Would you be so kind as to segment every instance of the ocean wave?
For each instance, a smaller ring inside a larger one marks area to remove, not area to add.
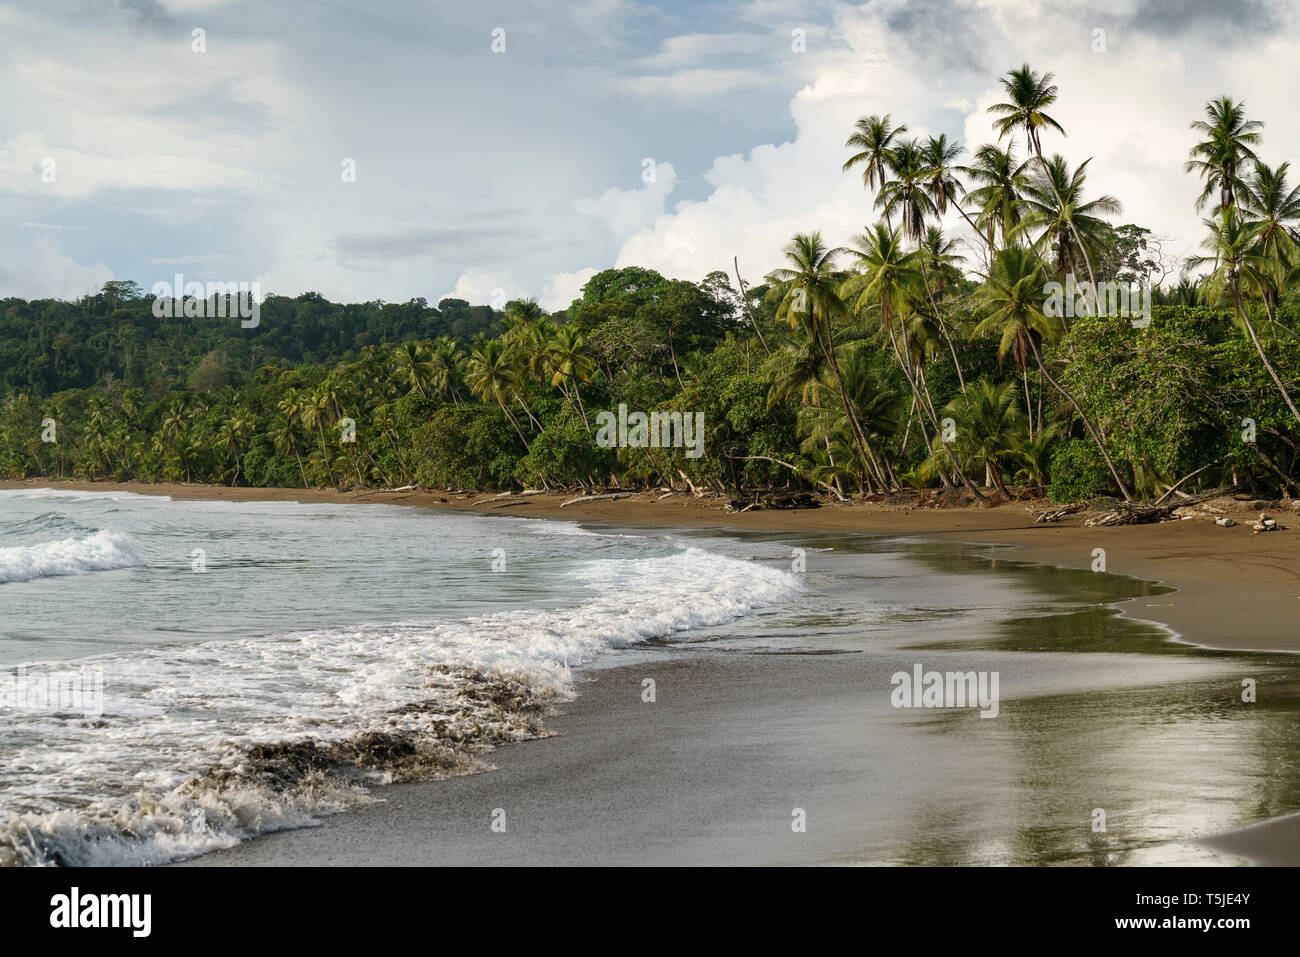
[[[555,703],[572,696],[573,670],[612,651],[687,630],[725,623],[801,590],[795,575],[690,547],[669,556],[588,562],[575,573],[586,597],[570,607],[503,611],[476,617],[316,630],[276,636],[157,648],[84,660],[104,671],[103,714],[96,717],[7,712],[6,813],[0,813],[0,864],[157,864],[226,847],[258,833],[313,824],[319,817],[368,800],[368,787],[398,780],[438,778],[482,770],[483,756],[501,743],[546,735],[542,720]]]
[[[68,538],[31,545],[1,547],[0,552],[0,583],[21,582],[40,578],[84,574],[90,572],[144,566],[144,561],[133,551],[129,537],[121,533],[107,530],[100,530],[78,538]]]

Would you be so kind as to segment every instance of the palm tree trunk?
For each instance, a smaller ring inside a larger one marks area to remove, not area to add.
[[[885,315],[885,325],[888,332],[895,356],[907,379],[913,395],[923,412],[930,412],[939,442],[948,457],[961,484],[977,498],[982,500],[984,496],[964,472],[951,449],[943,440],[941,427],[931,408],[927,408],[916,382],[910,370],[910,365],[901,353],[893,328],[892,316],[888,315],[889,311],[887,302],[882,302],[882,311]],[[922,433],[925,434],[924,423],[922,421]]]
[[[869,467],[868,476],[877,482],[881,491],[886,491],[889,487],[875,455],[863,432],[854,407],[849,398],[833,347],[833,343],[823,342],[821,338],[822,332],[819,328],[815,333],[827,357],[828,363],[836,380],[841,400],[850,423],[850,429],[859,448],[859,452]],[[829,340],[829,332],[825,336]]]
[[[1297,421],[1300,422],[1300,414],[1272,364],[1265,353],[1253,325],[1245,311],[1241,298],[1239,290],[1235,290],[1236,303],[1238,312],[1265,367],[1286,404]],[[1273,323],[1273,313],[1266,300],[1265,304],[1270,323]]]
[[[1089,418],[1075,399],[1046,369],[1037,345],[1031,337],[1030,344],[1040,371],[1047,380],[1071,405],[1084,423],[1086,429],[1101,453],[1113,478],[1127,503],[1134,500],[1127,487],[1121,478],[1102,441],[1099,434]]]

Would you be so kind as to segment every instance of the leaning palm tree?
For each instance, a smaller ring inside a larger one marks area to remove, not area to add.
[[[1244,304],[1244,292],[1249,287],[1262,292],[1269,287],[1268,261],[1256,251],[1260,229],[1259,224],[1243,221],[1233,206],[1229,206],[1218,216],[1203,221],[1211,233],[1201,244],[1209,255],[1192,257],[1186,262],[1189,270],[1207,266],[1212,270],[1205,279],[1208,296],[1214,303],[1229,299],[1238,320],[1246,330],[1260,358],[1279,393],[1299,424],[1300,413],[1264,349]],[[1265,299],[1271,323],[1273,318],[1272,311]]]
[[[495,401],[515,430],[524,445],[528,449],[528,442],[518,422],[504,400],[513,395],[517,373],[508,349],[497,339],[488,340],[480,334],[475,338],[469,354],[467,382],[472,391],[483,401]]]
[[[841,293],[851,303],[855,315],[864,315],[872,309],[878,309],[881,329],[891,343],[894,355],[909,384],[916,406],[921,409],[923,422],[928,415],[935,433],[942,435],[942,430],[926,385],[913,370],[911,357],[905,354],[895,327],[911,312],[911,302],[922,286],[920,253],[905,251],[900,233],[878,222],[874,228],[855,240],[856,272],[842,284]],[[950,454],[951,463],[958,480],[979,498],[980,492],[964,473],[955,457]]]
[[[595,364],[587,352],[585,339],[581,332],[571,325],[564,325],[556,330],[547,347],[548,368],[551,374],[550,382],[553,386],[561,388],[569,401],[576,404],[585,427],[590,431],[590,427],[580,392],[580,384],[590,381],[595,371]]]
[[[1053,73],[1036,74],[1026,62],[1020,68],[1010,71],[1000,81],[1009,101],[990,106],[987,111],[1001,117],[994,123],[1000,140],[1021,129],[1040,167],[1045,170],[1047,166],[1043,156],[1039,129],[1046,128],[1053,129],[1065,136],[1064,128],[1053,118],[1045,112],[1058,98],[1058,88],[1052,83]],[[1094,306],[1096,297],[1096,279],[1087,247],[1082,238],[1075,234],[1075,241],[1082,252],[1093,294]],[[1045,181],[1055,190],[1055,182],[1049,174]],[[1065,201],[1057,195],[1058,206],[1065,207]]]
[[[325,419],[331,408],[332,389],[322,384],[312,391],[306,398],[302,405],[301,414],[304,425],[309,429],[315,427],[319,434],[323,463],[331,485],[336,485],[336,480],[330,462],[324,431]]]
[[[998,253],[994,260],[993,267],[977,294],[985,316],[974,331],[976,335],[993,333],[999,336],[998,354],[1000,359],[1010,352],[1017,357],[1032,355],[1041,374],[1072,406],[1100,451],[1114,480],[1126,501],[1132,501],[1132,496],[1113,463],[1097,429],[1077,401],[1049,371],[1043,361],[1038,342],[1051,340],[1057,330],[1055,324],[1045,315],[1043,291],[1045,272],[1043,265],[1033,250],[1023,247],[1013,246]]]
[[[1204,181],[1204,187],[1196,202],[1196,209],[1200,211],[1217,191],[1219,197],[1216,212],[1221,213],[1231,207],[1236,207],[1244,191],[1247,169],[1257,159],[1252,148],[1260,139],[1261,122],[1246,119],[1244,103],[1234,101],[1225,95],[1207,103],[1205,109],[1206,120],[1195,120],[1190,127],[1207,138],[1190,149],[1189,158],[1184,167],[1186,172],[1195,173]]]
[[[886,474],[865,434],[845,388],[844,380],[835,355],[832,321],[845,315],[845,306],[838,293],[834,260],[844,249],[827,247],[818,231],[808,234],[796,234],[784,251],[789,266],[773,270],[765,279],[771,285],[766,298],[779,303],[775,319],[786,321],[793,328],[802,328],[809,338],[817,342],[834,375],[843,405],[848,414],[854,441],[863,460],[869,463],[872,477],[882,491],[889,488]]]
[[[1053,255],[1058,278],[1075,269],[1080,260],[1089,261],[1089,251],[1102,249],[1110,234],[1109,227],[1098,214],[1117,215],[1123,210],[1119,200],[1108,194],[1089,201],[1083,199],[1088,160],[1071,173],[1067,162],[1060,154],[1054,154],[1044,168],[1026,184],[1022,202],[1023,218],[1017,228],[1022,231],[1039,233],[1035,246],[1042,257],[1050,249]]]

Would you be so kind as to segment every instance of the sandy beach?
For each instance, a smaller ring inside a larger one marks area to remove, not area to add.
[[[383,788],[382,801],[313,828],[264,837],[192,862],[199,864],[503,864],[597,862],[624,864],[713,863],[838,863],[860,859],[851,837],[864,800],[852,783],[871,777],[859,732],[863,676],[853,654],[804,656],[793,672],[779,655],[739,655],[709,659],[696,655],[657,668],[676,695],[672,708],[645,705],[638,694],[644,668],[597,668],[579,687],[579,697],[548,722],[558,736],[500,750],[492,759],[499,771],[439,782]],[[1,487],[59,487],[225,500],[388,503],[642,527],[713,527],[751,531],[838,532],[1011,546],[1001,557],[1086,570],[1094,564],[1094,549],[1104,548],[1107,572],[1168,584],[1177,591],[1122,605],[1125,615],[1166,625],[1192,644],[1230,650],[1300,651],[1300,511],[1272,511],[1289,530],[1254,536],[1246,523],[1223,529],[1209,517],[1154,525],[1084,528],[1076,514],[1052,525],[1035,524],[1025,502],[976,510],[833,505],[811,510],[731,512],[716,500],[645,495],[559,507],[565,496],[545,494],[524,499],[442,492],[339,493],[333,491],[31,481]],[[1300,864],[1300,815],[1272,821],[1203,841],[1208,863]],[[500,835],[487,825],[495,807],[522,823]],[[805,807],[811,824],[805,834],[791,833],[790,814]],[[1242,523],[1256,516],[1244,502],[1233,516]],[[808,755],[816,755],[823,774],[809,774]],[[637,807],[636,825],[628,824],[626,806]],[[903,863],[962,863],[956,860],[899,861]]]

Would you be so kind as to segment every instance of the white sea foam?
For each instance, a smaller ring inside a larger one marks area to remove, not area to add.
[[[528,713],[537,703],[571,694],[572,669],[619,649],[686,630],[717,625],[793,596],[801,587],[794,575],[694,548],[659,557],[592,561],[576,570],[581,599],[569,607],[504,611],[475,617],[315,630],[278,636],[167,646],[85,660],[104,671],[104,715],[94,723],[66,715],[0,712],[9,727],[5,808],[0,814],[0,862],[94,864],[159,862],[198,854],[266,831],[306,825],[320,816],[366,798],[362,785],[390,780],[403,769],[374,762],[334,775],[284,749],[307,746],[311,755],[334,754],[376,734],[414,748],[434,747],[423,773],[459,774],[479,767],[475,756],[499,743],[540,733]]]
[[[0,548],[0,583],[21,582],[40,578],[81,574],[145,565],[143,561],[133,550],[128,536],[113,531],[101,530],[79,538],[68,538],[35,544]]]

